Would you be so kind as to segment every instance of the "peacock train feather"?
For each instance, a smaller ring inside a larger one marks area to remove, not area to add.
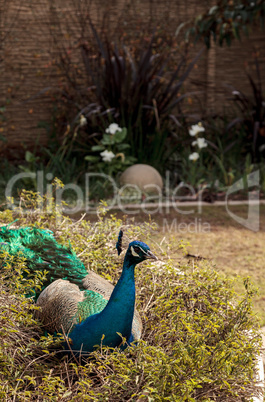
[[[29,276],[36,271],[46,271],[46,278],[43,284],[43,289],[55,280],[60,278],[67,279],[81,287],[82,281],[88,273],[84,265],[77,257],[71,248],[59,244],[55,239],[51,230],[45,230],[33,227],[25,227],[13,229],[6,226],[0,228],[0,249],[6,251],[12,256],[19,254],[21,257],[25,258],[28,272],[23,276]],[[36,293],[35,298],[40,294]]]
[[[48,271],[47,278],[42,291],[37,300],[37,304],[40,308],[37,315],[49,332],[62,332],[68,335],[69,341],[64,345],[67,350],[70,343],[73,350],[77,353],[83,353],[92,351],[96,345],[102,344],[114,347],[121,345],[121,335],[125,338],[127,343],[140,339],[142,330],[142,323],[139,314],[135,308],[135,290],[134,269],[137,264],[147,259],[157,259],[146,244],[137,240],[130,243],[124,258],[122,273],[115,287],[110,283],[92,271],[88,271],[74,253],[70,246],[66,247],[58,244],[50,231],[28,227],[16,229],[1,227],[0,232],[0,247],[7,251],[12,255],[19,253],[26,259],[28,271],[40,270]],[[119,255],[122,249],[122,231],[120,231],[116,247]]]

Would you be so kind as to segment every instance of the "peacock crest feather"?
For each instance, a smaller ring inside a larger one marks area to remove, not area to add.
[[[116,244],[116,248],[118,252],[118,255],[120,255],[122,251],[122,241],[123,233],[122,229],[121,229],[118,236],[118,240]]]

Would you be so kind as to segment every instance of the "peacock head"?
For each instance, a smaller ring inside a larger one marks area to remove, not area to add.
[[[146,244],[140,241],[134,241],[130,243],[127,251],[126,256],[131,262],[137,264],[147,259],[152,259],[156,260],[158,259],[150,250],[149,246]]]

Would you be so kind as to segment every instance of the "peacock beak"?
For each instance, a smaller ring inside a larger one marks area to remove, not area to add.
[[[149,249],[146,253],[146,259],[151,259],[158,260],[158,259]]]

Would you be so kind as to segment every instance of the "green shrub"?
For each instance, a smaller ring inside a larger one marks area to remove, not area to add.
[[[181,242],[173,247],[178,249],[179,259],[174,262],[167,257],[171,252],[168,244],[166,253],[161,250],[161,262],[142,264],[136,271],[137,305],[144,322],[143,338],[136,346],[128,348],[123,352],[106,348],[95,352],[81,364],[76,360],[58,359],[56,351],[60,350],[57,339],[41,336],[40,324],[35,321],[32,314],[35,308],[32,301],[23,297],[29,285],[21,274],[26,267],[22,258],[12,259],[6,254],[1,254],[0,323],[0,395],[2,400],[81,401],[182,401],[247,401],[258,391],[254,383],[255,375],[255,357],[260,347],[257,319],[252,312],[252,297],[255,292],[247,279],[245,283],[245,293],[240,296],[235,294],[232,281],[226,279],[216,272],[211,265],[204,261],[184,264],[182,255],[185,245]],[[18,224],[36,225],[54,230],[58,241],[67,245],[70,239],[73,248],[87,266],[108,279],[116,281],[120,273],[121,261],[116,255],[115,246],[117,234],[122,222],[113,216],[105,217],[101,208],[98,221],[94,224],[84,220],[73,222],[66,217],[58,227],[58,218],[53,213],[48,217],[37,211],[35,215],[19,216]],[[130,226],[124,224],[126,244],[134,238],[144,239],[155,253],[159,254],[158,246],[152,241],[154,225]],[[31,288],[40,284],[41,277],[37,273],[30,284]],[[13,218],[9,212],[1,212],[0,222]]]

